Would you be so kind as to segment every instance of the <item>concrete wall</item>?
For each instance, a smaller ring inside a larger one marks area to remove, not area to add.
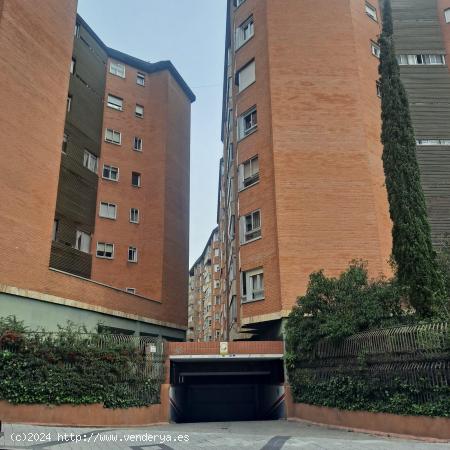
[[[102,313],[98,311],[78,308],[71,306],[24,297],[0,292],[0,317],[5,317],[10,315],[14,315],[20,320],[24,321],[25,325],[32,330],[43,328],[48,331],[58,331],[58,325],[66,325],[68,321],[72,322],[77,325],[85,326],[89,332],[97,332],[99,323],[103,326],[117,329],[127,333],[141,334],[159,336],[171,339],[184,340],[185,336],[184,331],[155,324],[148,323],[138,320]]]

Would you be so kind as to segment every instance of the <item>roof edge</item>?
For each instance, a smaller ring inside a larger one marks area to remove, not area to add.
[[[122,62],[148,73],[152,73],[167,70],[179,85],[192,104],[196,100],[196,96],[170,60],[160,61],[153,63],[148,62],[111,48],[105,45],[104,43],[87,23],[78,13],[77,16],[77,22],[80,22],[87,30],[94,40],[101,46],[108,56]]]

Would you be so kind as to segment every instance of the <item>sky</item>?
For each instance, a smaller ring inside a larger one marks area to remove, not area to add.
[[[220,139],[224,50],[226,11],[226,0],[78,0],[78,12],[107,46],[147,61],[171,60],[177,69],[198,98],[192,106],[191,145],[190,226],[190,266],[201,253],[212,230],[216,225],[219,160],[222,153],[222,144]]]

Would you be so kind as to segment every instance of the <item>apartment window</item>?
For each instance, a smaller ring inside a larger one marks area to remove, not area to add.
[[[238,7],[246,1],[244,0],[234,0],[235,7]]]
[[[215,337],[217,341],[220,337],[220,330],[216,330],[215,333]]]
[[[417,145],[426,146],[449,146],[450,144],[450,139],[417,139],[416,142]]]
[[[376,83],[376,89],[377,95],[380,99],[382,94],[381,89],[381,83],[382,82],[378,81]]]
[[[76,66],[76,59],[74,58],[72,58],[70,68],[70,72],[71,74],[75,74]]]
[[[126,290],[126,292],[132,294],[136,294],[136,290],[135,288],[127,287]]]
[[[217,264],[214,265],[214,270],[215,272],[219,272],[220,270],[220,266]]]
[[[219,296],[215,296],[215,303],[216,305],[220,305],[221,301],[221,297]]]
[[[123,99],[109,94],[108,97],[107,102],[107,106],[114,109],[121,111],[123,110]]]
[[[214,288],[216,289],[220,288],[220,280],[214,280]]]
[[[72,99],[72,95],[68,95],[67,100],[67,112],[70,112],[71,111]]]
[[[236,82],[238,85],[238,91],[241,92],[249,86],[255,82],[255,61],[253,60],[244,67],[237,72],[236,77]]]
[[[118,181],[119,175],[119,169],[116,167],[111,166],[107,165],[103,165],[103,173],[102,175],[105,179],[113,181]]]
[[[141,174],[137,172],[132,172],[132,186],[139,187],[141,186]]]
[[[135,112],[136,117],[141,118],[143,118],[144,114],[144,107],[140,105],[136,105]]]
[[[137,208],[131,208],[130,211],[130,222],[133,223],[139,223],[139,209]]]
[[[117,205],[115,204],[105,202],[101,202],[100,205],[99,216],[104,218],[113,219],[115,220],[117,216]]]
[[[381,52],[380,46],[377,44],[373,42],[371,42],[371,51],[374,56],[378,58],[380,58]]]
[[[250,271],[242,272],[241,282],[242,288],[242,302],[247,302],[264,299],[264,277],[262,268]]]
[[[399,65],[445,65],[445,56],[441,54],[425,54],[409,55],[402,54],[404,55],[398,55],[397,58]]]
[[[77,23],[76,23],[74,31],[74,36],[78,38],[80,35],[80,25]]]
[[[235,46],[236,50],[246,43],[254,34],[254,20],[253,16],[251,16],[236,29],[235,36]]]
[[[89,253],[90,251],[91,237],[88,233],[78,230],[77,229],[76,234],[75,249],[85,253]]]
[[[234,159],[234,150],[233,143],[230,142],[228,145],[227,158],[228,169],[230,167],[231,163]]]
[[[143,143],[143,142],[142,138],[136,137],[134,137],[133,149],[137,151],[142,151]]]
[[[90,152],[89,151],[85,149],[84,151],[83,162],[83,166],[89,170],[94,173],[97,173],[98,165],[98,158]]]
[[[446,23],[450,23],[450,8],[449,8],[445,10],[444,13]]]
[[[260,209],[249,214],[240,217],[240,239],[241,243],[245,243],[261,237],[261,216]]]
[[[53,224],[52,233],[52,241],[56,241],[57,236],[59,228],[59,220],[57,219],[55,219]]]
[[[110,129],[106,129],[105,136],[105,141],[111,143],[118,145],[121,145],[121,133],[118,131],[117,131]]]
[[[220,316],[219,313],[215,313],[215,314],[214,318],[215,316],[215,321],[219,321]]]
[[[145,74],[138,72],[137,74],[136,83],[141,86],[145,86]]]
[[[62,146],[61,150],[63,154],[67,154],[68,134],[64,133],[63,138]]]
[[[256,107],[254,107],[244,113],[239,117],[238,126],[238,136],[240,140],[247,136],[253,132],[257,130],[257,112]]]
[[[365,11],[367,15],[371,18],[376,21],[378,21],[377,12],[376,8],[369,3],[366,2],[365,7]]]
[[[131,247],[131,245],[128,249],[128,262],[130,262],[137,263],[138,259],[138,252],[136,247]]]
[[[111,62],[110,65],[110,70],[109,70],[111,74],[118,76],[122,78],[125,78],[125,66],[122,64],[115,62]]]
[[[259,181],[259,162],[258,155],[246,161],[240,165],[238,170],[239,174],[239,189],[241,190],[253,185]]]
[[[214,255],[215,257],[219,257],[220,255],[220,250],[221,249],[217,248],[214,250]]]
[[[98,242],[97,243],[96,255],[98,258],[113,259],[114,255],[114,244],[110,243]]]

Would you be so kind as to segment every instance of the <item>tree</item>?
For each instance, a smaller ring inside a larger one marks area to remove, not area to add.
[[[382,122],[383,163],[390,209],[390,216],[393,223],[393,244],[392,257],[396,270],[397,277],[400,284],[408,287],[409,301],[419,315],[425,317],[430,317],[445,298],[445,287],[436,259],[436,254],[432,246],[430,227],[427,214],[425,199],[422,189],[419,168],[416,155],[416,142],[410,114],[407,95],[400,78],[400,69],[396,58],[393,37],[393,24],[390,0],[385,0],[383,11],[383,29],[380,39],[381,55],[380,59]]]
[[[286,323],[286,343],[289,354],[296,355],[300,352],[307,355],[321,339],[329,339],[333,341],[339,341],[356,333],[372,329],[403,323],[409,318],[401,306],[403,288],[398,286],[395,281],[382,279],[369,280],[366,264],[360,261],[353,261],[347,269],[337,277],[327,277],[322,270],[311,274],[306,294],[298,298],[297,303],[290,314]]]

